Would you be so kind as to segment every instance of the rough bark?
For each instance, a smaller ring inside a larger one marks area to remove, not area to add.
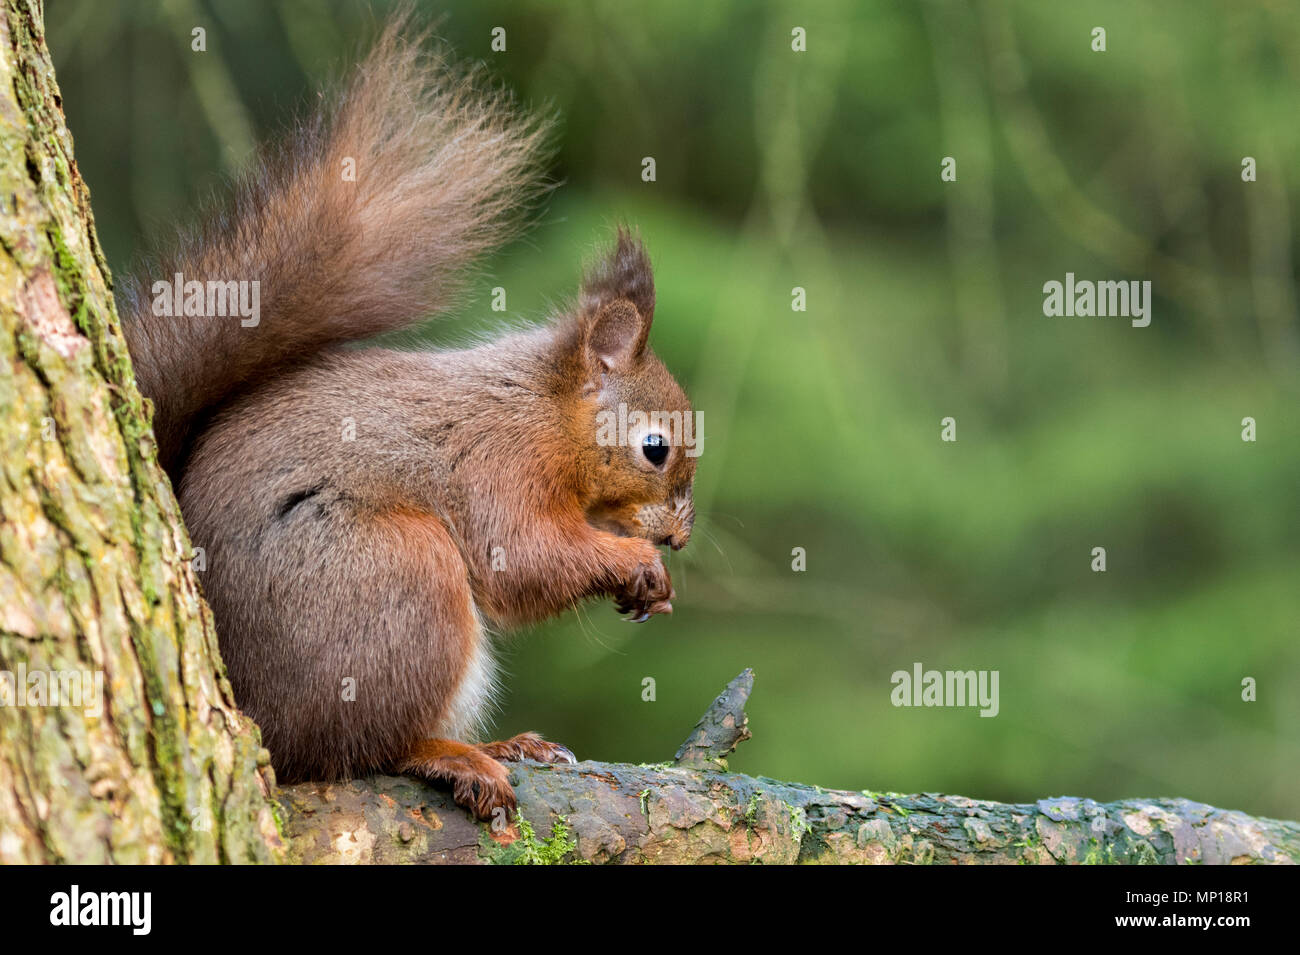
[[[748,668],[734,678],[701,717],[688,739],[680,746],[673,760],[673,766],[695,769],[728,769],[726,757],[740,742],[751,738],[745,706],[753,687],[753,670]]]
[[[1257,818],[1180,799],[1140,799],[1104,804],[1072,797],[1039,800],[1033,804],[1005,804],[937,794],[909,795],[840,791],[685,766],[583,762],[574,766],[521,763],[511,767],[523,822],[505,829],[477,823],[442,792],[416,780],[383,776],[337,784],[301,784],[281,790],[291,860],[306,863],[787,863],[948,864],[1288,864],[1300,861],[1300,823]],[[743,707],[754,677],[747,669],[714,701],[682,748],[696,767],[726,766],[721,757],[749,735]]]
[[[221,670],[214,632],[187,559],[191,550],[170,485],[156,462],[152,433],[118,324],[107,267],[95,233],[87,188],[77,169],[49,54],[38,0],[5,0],[0,22],[0,464],[0,673],[9,674],[8,696],[0,710],[0,862],[197,862],[273,860],[281,844],[273,815],[270,777],[254,726],[237,711]],[[54,694],[39,695],[40,673],[90,674],[91,705],[52,705]],[[94,707],[93,675],[103,674],[103,711]]]

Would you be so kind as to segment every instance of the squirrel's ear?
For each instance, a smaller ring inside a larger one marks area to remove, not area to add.
[[[639,358],[645,347],[650,325],[649,319],[641,316],[637,308],[628,299],[620,299],[606,304],[589,320],[584,329],[584,345],[589,360],[593,367],[599,365],[602,371],[615,370],[629,367]]]
[[[655,296],[652,271],[648,255],[640,239],[624,228],[620,228],[614,249],[585,276],[580,299],[584,342],[588,355],[608,369],[624,366],[637,359],[645,348],[653,318]]]

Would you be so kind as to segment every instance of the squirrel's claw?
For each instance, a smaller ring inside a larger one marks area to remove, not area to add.
[[[526,732],[505,740],[481,744],[477,746],[480,751],[494,759],[502,761],[533,760],[545,763],[559,763],[576,764],[577,758],[567,746],[544,739],[536,733]]]
[[[625,618],[628,622],[641,623],[645,622],[653,615],[661,614],[668,615],[672,614],[673,610],[671,602],[663,599],[641,609],[638,613],[630,607],[619,607],[620,612],[625,613],[630,612],[634,615]]]
[[[676,595],[665,569],[656,554],[655,562],[639,565],[623,591],[616,596],[615,606],[619,613],[631,615],[626,618],[629,622],[643,623],[655,614],[672,614],[671,601]]]

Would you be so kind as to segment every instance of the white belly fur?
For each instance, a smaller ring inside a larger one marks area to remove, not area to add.
[[[451,702],[432,736],[469,742],[480,741],[492,710],[498,687],[496,662],[492,652],[491,639],[476,612],[476,633],[473,651]]]

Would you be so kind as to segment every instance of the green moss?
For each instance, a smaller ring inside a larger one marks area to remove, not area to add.
[[[1096,837],[1090,837],[1089,842],[1090,847],[1080,865],[1116,865],[1120,864],[1115,856],[1114,847],[1108,844],[1103,847]]]
[[[862,795],[878,803],[881,809],[888,811],[894,811],[905,818],[914,811],[896,803],[896,800],[910,798],[905,794],[890,792],[883,792],[864,789],[860,791]]]
[[[8,10],[11,90],[0,97],[12,122],[0,129],[0,189],[12,207],[0,228],[0,270],[11,293],[45,274],[74,326],[92,347],[57,356],[13,308],[2,309],[25,373],[31,373],[22,400],[38,424],[46,409],[57,425],[57,439],[42,454],[42,466],[10,475],[9,485],[65,537],[58,569],[34,565],[24,571],[65,615],[60,632],[77,633],[76,642],[54,634],[39,646],[42,656],[81,659],[97,640],[96,665],[128,676],[113,696],[118,718],[67,731],[68,738],[121,752],[123,766],[134,767],[135,780],[108,781],[142,795],[126,810],[81,789],[60,793],[87,823],[34,851],[52,861],[273,861],[275,839],[267,839],[266,801],[256,780],[256,747],[247,727],[233,731],[221,718],[230,695],[217,659],[217,644],[206,609],[174,574],[173,541],[179,528],[179,512],[158,466],[146,404],[135,386],[129,353],[116,318],[108,270],[95,231],[86,187],[77,174],[36,5],[23,0]],[[222,686],[209,726],[195,719],[196,704],[206,690],[202,670],[210,662]],[[63,778],[66,759],[53,758],[36,770]],[[105,824],[129,836],[105,840]],[[232,750],[218,744],[221,733],[230,734]],[[158,802],[145,796],[151,779]],[[0,634],[6,652],[12,639]],[[89,627],[97,613],[102,625]]]
[[[1013,848],[1018,848],[1024,850],[1017,859],[1017,865],[1035,865],[1040,863],[1043,855],[1046,851],[1041,837],[1036,834],[1030,834],[1024,839],[1012,844]]]
[[[1162,863],[1155,850],[1148,842],[1142,841],[1133,844],[1127,854],[1127,863],[1133,865],[1157,865]]]
[[[787,804],[789,815],[791,837],[797,841],[802,840],[805,834],[811,831],[812,827],[808,824],[806,812],[803,808]]]
[[[540,841],[531,823],[518,813],[515,821],[519,831],[519,837],[508,846],[484,845],[488,850],[488,860],[494,864],[533,865],[589,864],[586,860],[576,858],[577,842],[572,836],[565,816],[558,816],[552,826],[550,838]]]
[[[748,801],[745,807],[744,814],[745,820],[748,827],[752,828],[756,820],[757,811],[759,804],[759,792],[756,790],[751,793]]]

